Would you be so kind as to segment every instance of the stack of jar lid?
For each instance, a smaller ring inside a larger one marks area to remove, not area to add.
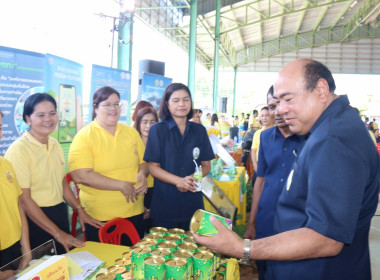
[[[102,273],[97,275],[97,280],[122,279],[136,279],[140,280],[147,279],[196,279],[200,280],[207,279],[225,279],[226,263],[220,258],[220,254],[214,254],[206,247],[196,244],[190,231],[185,231],[181,229],[168,229],[161,227],[155,227],[150,229],[150,233],[148,234],[127,252],[123,253],[122,257],[115,260],[115,265],[109,267],[107,273]]]

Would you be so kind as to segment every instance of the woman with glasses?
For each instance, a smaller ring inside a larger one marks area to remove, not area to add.
[[[121,112],[120,94],[114,88],[106,86],[98,89],[93,96],[93,107],[92,122],[78,132],[70,146],[69,159],[69,170],[74,181],[80,185],[80,201],[89,214],[99,220],[105,222],[118,217],[126,218],[134,224],[141,237],[143,236],[143,229],[144,195],[147,191],[146,178],[148,171],[147,165],[143,160],[145,147],[138,132],[133,128],[118,122]],[[98,227],[86,227],[86,240],[99,242]],[[131,245],[128,240],[122,240],[123,245]]]
[[[144,160],[149,162],[149,168],[150,172],[154,177],[154,189],[151,208],[151,216],[153,220],[153,226],[160,226],[168,228],[180,228],[188,230],[191,218],[196,210],[204,207],[203,204],[202,192],[196,192],[196,181],[193,175],[195,171],[195,161],[198,166],[201,165],[203,176],[207,175],[211,168],[210,160],[214,159],[214,154],[205,128],[203,125],[189,121],[193,114],[191,94],[187,86],[180,83],[172,83],[165,90],[161,101],[159,114],[161,121],[151,127],[148,138]]]
[[[74,195],[66,180],[64,166],[65,162],[62,149],[58,141],[49,136],[55,129],[58,121],[57,106],[55,99],[47,93],[37,93],[28,97],[24,104],[23,119],[31,127],[7,149],[5,156],[12,164],[23,193],[20,199],[28,218],[30,243],[32,249],[44,243],[53,238],[57,241],[56,247],[58,255],[64,253],[71,247],[83,247],[84,243],[69,234],[68,210],[66,203],[78,211],[80,222],[84,230],[84,223],[98,228],[103,224],[90,217],[84,210]]]
[[[152,125],[158,122],[158,118],[157,111],[152,107],[147,107],[139,109],[136,113],[134,127],[140,135],[145,146],[146,146],[150,129]],[[147,178],[147,184],[148,190],[144,197],[144,221],[145,233],[148,233],[150,228],[152,227],[152,221],[150,217],[151,200],[153,192],[154,180],[151,174]]]

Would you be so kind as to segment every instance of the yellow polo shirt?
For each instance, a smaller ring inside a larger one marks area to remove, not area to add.
[[[258,158],[260,142],[260,137],[261,133],[264,129],[264,127],[256,131],[253,138],[252,149],[256,149],[256,163],[258,159]]]
[[[2,157],[0,155],[0,219],[1,223],[0,230],[0,250],[6,249],[21,239],[21,221],[20,214],[18,206],[18,198],[22,193],[17,181],[14,171],[10,162]]]
[[[48,207],[56,205],[63,202],[63,192],[62,181],[65,175],[64,166],[65,163],[62,149],[58,141],[51,137],[48,140],[48,146],[39,142],[27,130],[21,137],[11,144],[4,157],[9,160],[13,166],[19,183],[21,188],[30,188],[32,199],[41,207]]]
[[[260,129],[261,125],[257,120],[256,117],[254,117],[252,118],[252,122],[251,124],[255,130],[256,130]]]
[[[100,174],[114,179],[132,182],[136,182],[139,165],[143,163],[143,156],[145,151],[145,147],[138,132],[133,128],[123,124],[118,123],[114,136],[104,129],[95,120],[89,124],[78,132],[73,141],[70,147],[69,157],[68,161],[69,165],[69,170],[72,171],[83,168],[90,168]],[[135,203],[127,202],[125,196],[119,191],[113,191],[101,190],[84,185],[79,185],[80,189],[80,199],[88,214],[97,219],[103,221],[107,221],[117,217],[125,218],[137,215],[143,213],[144,209],[143,204],[143,196],[139,196],[138,200]]]

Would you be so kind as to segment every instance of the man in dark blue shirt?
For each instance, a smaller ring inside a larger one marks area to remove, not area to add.
[[[302,149],[296,153],[297,159],[279,198],[274,224],[275,235],[257,240],[243,240],[212,218],[210,219],[219,232],[215,237],[204,237],[194,235],[197,242],[207,246],[214,251],[245,259],[268,260],[267,279],[291,280],[296,279],[352,279],[371,280],[368,239],[370,224],[378,203],[378,189],[380,166],[379,158],[372,141],[356,110],[350,106],[347,96],[335,96],[335,83],[331,73],[327,67],[316,61],[308,59],[299,59],[288,64],[280,72],[274,87],[274,97],[278,99],[279,113],[284,115],[285,121],[293,132],[305,136],[306,142]]]
[[[279,114],[277,109],[277,99],[273,99],[273,86],[271,86],[267,95],[267,100],[269,112],[274,117],[275,126],[263,131],[260,136],[260,141],[257,176],[253,189],[251,209],[247,229],[244,238],[257,239],[267,237],[273,235],[273,223],[279,197],[281,192],[285,185],[287,178],[295,160],[295,153],[298,149],[301,139],[300,137],[292,133],[285,121],[284,116]],[[256,263],[258,268],[260,280],[266,279],[266,261],[261,261],[257,260]]]

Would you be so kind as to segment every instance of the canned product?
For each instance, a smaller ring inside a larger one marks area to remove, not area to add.
[[[138,244],[139,245],[146,246],[152,249],[152,250],[157,248],[157,244],[158,244],[157,240],[153,239],[147,239],[143,238],[145,239],[140,240]]]
[[[158,233],[163,235],[163,236],[167,234],[168,231],[167,228],[161,227],[153,227],[150,229],[150,233]]]
[[[152,250],[151,255],[154,256],[158,256],[162,257],[166,260],[170,258],[171,258],[171,253],[170,249],[161,248],[157,248],[157,249]]]
[[[196,243],[193,237],[194,236],[190,236],[190,237],[183,238],[183,242],[192,243]]]
[[[188,237],[192,237],[192,235],[191,231],[185,231],[185,235],[184,238]]]
[[[122,254],[123,259],[124,258],[131,258],[131,251],[130,250],[125,252]]]
[[[200,251],[207,251],[211,252],[211,250],[205,246],[199,246],[197,250]]]
[[[198,251],[200,252],[196,252],[193,256],[193,260],[194,278],[196,280],[207,280],[211,279],[214,275],[214,256],[211,252],[205,251]]]
[[[182,238],[186,237],[185,232],[185,230],[178,228],[173,228],[168,230],[168,234],[174,234],[178,235]]]
[[[96,276],[96,280],[114,280],[116,276],[114,273],[110,273],[106,272],[107,273],[101,273],[97,275]]]
[[[151,252],[151,248],[144,246],[135,246],[133,247],[132,248],[132,258],[131,256],[132,262],[132,278],[140,280],[144,279],[144,269],[143,267],[145,258],[149,257]]]
[[[179,235],[175,234],[172,234],[164,236],[164,241],[168,241],[176,243],[177,245],[181,243],[182,239]]]
[[[186,250],[192,252],[190,253],[194,253],[196,252],[198,247],[197,246],[196,244],[192,243],[182,243],[177,246],[180,250]]]
[[[184,250],[177,250],[172,253],[173,258],[179,258],[186,259],[187,263],[187,279],[192,279],[193,275],[193,255],[190,251]]]
[[[130,265],[131,267],[131,258],[120,258],[116,260],[115,259],[115,264],[120,266],[124,266],[127,270],[130,270],[131,269]]]
[[[163,257],[157,256],[149,256],[151,257],[147,257],[144,261],[144,279],[148,279],[163,280],[165,279],[165,260]]]
[[[128,271],[126,272],[121,275],[122,277],[122,279],[129,279],[127,280],[133,279],[132,276],[132,275],[131,271]]]
[[[231,230],[232,228],[232,224],[231,220],[228,219],[207,211],[200,209],[198,209],[194,214],[191,220],[190,224],[190,228],[191,232],[206,236],[213,236],[217,234],[218,233],[217,229],[213,226],[209,219],[211,217],[209,216],[214,216],[222,222],[225,226]]]
[[[122,279],[122,274],[126,272],[128,270],[124,267],[126,266],[115,265],[113,266],[112,266],[107,269],[109,273],[115,274],[115,279],[117,280]]]
[[[166,241],[158,243],[157,248],[161,248],[168,249],[172,252],[176,250],[177,244],[173,242],[169,241]]]
[[[148,233],[150,234],[146,234],[144,238],[145,239],[153,239],[157,241],[159,243],[164,241],[163,236],[164,238],[164,235],[159,233]]]
[[[166,272],[166,279],[169,280],[186,280],[187,278],[187,273],[186,275],[187,269],[187,262],[185,259],[179,258],[173,258],[166,260],[165,264]]]

